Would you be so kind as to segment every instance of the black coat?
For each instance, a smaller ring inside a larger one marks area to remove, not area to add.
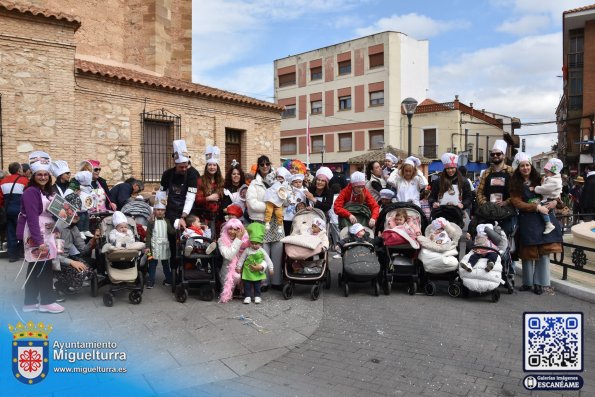
[[[580,212],[583,213],[595,213],[595,173],[594,175],[588,176],[585,182],[585,184],[582,192],[581,197],[579,204]]]

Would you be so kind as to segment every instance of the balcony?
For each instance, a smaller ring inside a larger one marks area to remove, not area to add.
[[[427,145],[425,146],[419,146],[418,155],[422,157],[425,157],[431,159],[437,159],[438,157],[438,145]]]

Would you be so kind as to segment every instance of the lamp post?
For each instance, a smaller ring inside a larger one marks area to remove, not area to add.
[[[412,123],[411,121],[416,109],[418,102],[414,98],[408,97],[402,101],[402,108],[407,116],[408,120],[408,156],[411,156],[412,136]]]
[[[321,166],[324,166],[324,156],[325,150],[324,145],[321,149]]]

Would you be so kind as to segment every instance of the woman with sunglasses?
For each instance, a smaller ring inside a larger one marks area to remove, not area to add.
[[[472,198],[470,187],[468,182],[458,170],[458,155],[450,153],[444,153],[441,157],[444,169],[440,174],[439,178],[432,183],[431,192],[428,201],[432,209],[431,218],[434,219],[441,217],[462,227],[464,224],[465,215],[464,210],[471,206]]]
[[[53,290],[53,270],[52,263],[57,255],[56,243],[54,236],[55,221],[48,208],[54,196],[50,171],[51,158],[46,152],[37,151],[28,156],[32,172],[32,176],[22,196],[21,209],[17,227],[17,237],[25,243],[25,259],[28,263],[23,312],[35,312],[60,313],[64,311],[64,307],[56,303],[56,296]]]
[[[248,188],[246,196],[246,203],[249,217],[254,222],[264,223],[264,215],[266,207],[264,197],[266,190],[275,182],[275,178],[267,177],[270,173],[274,173],[270,160],[266,155],[261,155],[257,161],[257,168],[254,179]],[[271,221],[270,229],[266,232],[262,246],[269,256],[274,264],[274,274],[272,277],[267,274],[267,281],[263,282],[264,291],[268,288],[267,284],[272,285],[276,289],[280,289],[283,281],[282,261],[283,249],[283,243],[280,241],[285,235],[283,231],[279,231],[278,225],[275,216]]]

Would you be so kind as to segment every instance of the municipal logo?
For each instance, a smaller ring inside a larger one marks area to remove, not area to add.
[[[48,336],[54,328],[49,324],[46,326],[43,322],[39,322],[36,326],[31,320],[25,325],[19,322],[13,327],[10,323],[8,327],[13,336],[12,347],[12,371],[16,379],[25,384],[35,384],[40,382],[47,377],[49,369],[49,341]]]

